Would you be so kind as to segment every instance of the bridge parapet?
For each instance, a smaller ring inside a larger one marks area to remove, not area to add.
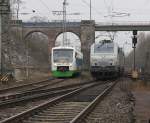
[[[128,26],[129,29],[130,27],[131,26],[150,26],[150,21],[123,21],[107,22],[96,22],[96,24],[94,20],[93,19],[93,24],[95,24],[95,27],[104,26],[115,26],[113,27],[117,26],[115,27],[120,26],[122,29],[124,26]],[[63,25],[63,21],[59,21],[45,22],[22,22],[22,20],[11,20],[11,25],[13,25],[13,26],[22,24],[24,28],[25,27],[57,27],[61,28]],[[82,26],[85,25],[89,25],[92,23],[88,20],[83,20],[81,21],[76,22],[74,21],[68,21],[66,24],[67,27],[80,27],[82,24]]]
[[[95,21],[93,20],[82,20],[81,23],[82,26],[92,26],[90,25],[94,26],[95,25]]]
[[[23,25],[22,24],[22,20],[10,20],[11,26]]]
[[[150,22],[117,22],[113,23],[115,22],[111,23],[106,23],[108,22],[104,23],[100,22],[102,23],[96,23],[95,26],[95,31],[131,31],[135,30],[142,31],[150,31]]]
[[[95,26],[106,25],[104,26],[108,25],[108,26],[113,25],[116,26],[114,25],[118,26],[116,25],[125,26],[126,25],[131,26],[135,25],[139,26],[144,25],[150,25],[150,21],[116,21],[114,22],[97,22],[96,21]]]
[[[63,22],[23,22],[23,27],[57,27],[62,28],[63,26]],[[68,27],[80,27],[80,22],[67,22],[66,25]]]

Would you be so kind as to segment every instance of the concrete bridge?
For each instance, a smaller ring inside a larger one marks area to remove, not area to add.
[[[83,20],[80,22],[67,22],[67,27],[66,31],[69,32],[71,32],[77,35],[79,38],[81,42],[81,49],[83,53],[84,59],[84,68],[87,69],[88,69],[89,64],[89,60],[90,48],[91,44],[94,43],[95,37],[95,31],[131,31],[135,30],[142,31],[150,31],[150,22],[138,23],[140,22],[128,23],[119,23],[121,22],[113,23],[95,23],[95,21],[94,20],[88,21],[90,20]],[[12,29],[18,28],[16,29],[19,30],[21,37],[22,35],[22,40],[26,41],[25,40],[28,36],[34,32],[40,32],[46,35],[48,35],[47,36],[49,40],[49,55],[51,52],[51,48],[54,47],[57,36],[63,32],[62,26],[63,28],[63,23],[61,22],[42,22],[38,23],[28,22],[23,22],[19,20],[15,21],[12,21]]]

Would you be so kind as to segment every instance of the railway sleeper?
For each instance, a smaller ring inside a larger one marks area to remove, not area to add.
[[[74,117],[68,114],[57,114],[53,115],[55,114],[51,115],[52,114],[48,115],[35,115],[36,118],[42,118],[40,119],[45,118],[47,119],[50,118],[54,119],[59,117],[60,119],[63,115],[63,119],[64,117],[67,118],[65,117],[70,118]],[[74,112],[76,113],[72,113],[75,114],[80,112]]]
[[[60,119],[56,118],[58,119],[42,119],[38,118],[40,119],[34,118],[30,118],[28,121],[28,123],[34,123],[35,121],[35,123],[39,122],[42,123],[43,121],[43,123],[47,122],[51,123],[56,122],[62,122],[60,123],[64,122],[68,122],[66,121],[70,120],[72,119],[63,119],[65,118]],[[25,122],[27,121],[23,122],[23,123],[27,123]]]
[[[64,121],[33,121],[31,122],[22,122],[25,123],[68,123]]]
[[[22,123],[39,123],[37,122],[44,123],[48,122],[52,123],[67,122],[72,120],[76,115],[80,113],[80,111],[84,109],[89,103],[89,102],[63,102],[63,103],[56,105],[53,107],[49,108],[46,110],[39,113],[38,113],[32,117],[26,120]]]

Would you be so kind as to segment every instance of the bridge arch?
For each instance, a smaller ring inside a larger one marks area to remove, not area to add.
[[[68,44],[70,46],[74,46],[81,49],[81,40],[79,35],[73,32],[66,32],[67,34],[67,40],[69,41]],[[55,38],[56,42],[55,40],[55,46],[58,46],[62,44],[63,38],[63,32],[60,33],[59,32],[56,36],[56,40]]]
[[[53,29],[47,28],[30,28],[26,27],[28,28],[23,28],[23,40],[24,40],[31,34],[35,32],[40,32],[48,37],[49,41],[49,52],[51,52],[51,48],[55,46],[56,40],[59,35],[63,33],[63,32],[62,28],[57,28]],[[69,32],[75,34],[78,38],[79,36],[79,38],[81,42],[81,38],[80,29],[79,28],[73,29],[75,28],[67,28],[66,32]]]
[[[25,46],[26,50],[27,63],[28,65],[32,65],[34,66],[39,64],[40,66],[40,64],[44,66],[44,65],[47,66],[49,65],[49,45],[48,47],[49,42],[49,38],[46,34],[42,32],[37,30],[38,31],[30,31],[30,33],[27,33],[27,34],[24,39]],[[34,62],[29,62],[29,61],[33,61]],[[35,64],[32,63],[36,62],[35,63]],[[39,55],[40,57],[37,56]]]
[[[37,32],[38,33],[39,32],[43,34],[48,37],[49,37],[47,33],[45,31],[37,30],[30,30],[32,31],[27,31],[29,32],[24,33],[23,40],[26,40],[27,37],[32,34]]]
[[[75,35],[81,40],[80,32],[78,31],[67,30],[66,33],[71,33]],[[57,37],[62,34],[63,34],[63,31],[58,31],[60,32],[57,32],[55,40],[56,42]]]
[[[85,66],[83,67],[88,68],[89,64],[90,48],[90,47],[94,40],[95,34],[95,29],[96,31],[95,25],[95,21],[84,20],[80,22],[71,22],[67,24],[67,27],[66,32],[71,32],[75,34],[79,37],[81,44],[81,49],[83,53],[84,58],[84,62],[83,60]],[[62,23],[50,22],[48,23],[41,23],[34,25],[36,24],[30,23],[23,23],[20,27],[23,39],[23,40],[30,34],[34,32],[41,32],[46,35],[48,36],[49,42],[49,55],[51,55],[51,50],[55,45],[56,40],[58,36],[59,35],[61,34],[63,30],[62,29]]]

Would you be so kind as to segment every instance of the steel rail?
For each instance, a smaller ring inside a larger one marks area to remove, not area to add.
[[[28,89],[24,91],[20,92],[22,93],[17,92],[13,94],[4,96],[1,96],[0,99],[2,101],[8,100],[16,97],[19,98],[17,97],[23,96],[29,94],[33,94],[35,90],[35,92],[37,92],[42,89],[48,86],[52,86],[61,82],[65,80],[60,80],[55,82],[54,82],[46,84],[47,85],[41,85],[41,86],[30,89]],[[51,81],[52,81],[52,80],[51,79]]]
[[[57,87],[55,87],[47,89],[35,90],[37,89],[26,91],[26,92],[14,94],[2,97],[0,97],[0,99],[3,101],[0,102],[0,106],[1,108],[2,104],[4,104],[5,101],[6,103],[16,99],[21,98],[24,96],[26,96],[43,93],[47,93],[51,91],[61,90],[64,89],[62,90],[69,88],[71,88],[84,85],[89,84],[92,82],[93,82],[93,80],[91,81],[80,83],[78,83],[70,85],[63,86]],[[18,101],[13,101],[14,103],[19,101],[17,100]],[[34,97],[33,98],[34,100]]]
[[[7,88],[3,89],[0,89],[0,93],[5,93],[3,92],[9,91],[14,89],[23,88],[21,87],[31,86],[37,84],[38,84],[49,81],[56,79],[54,78],[49,78],[51,79],[47,79],[36,82],[28,84],[25,84],[17,86]]]
[[[22,122],[23,119],[24,121],[24,119],[29,117],[34,114],[38,113],[38,112],[47,108],[47,107],[55,105],[55,104],[60,102],[66,99],[67,98],[68,98],[74,95],[79,93],[80,92],[95,86],[101,84],[99,83],[92,83],[92,84],[85,87],[81,87],[81,88],[75,90],[61,96],[54,99],[50,100],[47,102],[33,108],[18,114],[7,119],[5,119],[2,121],[0,123],[15,123]]]
[[[38,98],[42,99],[46,98],[50,98],[63,95],[64,94],[74,90],[78,88],[73,88],[75,89],[66,89],[58,91],[48,92],[34,95],[30,96],[28,96],[20,98],[14,100],[10,100],[6,101],[0,103],[0,108],[6,108],[6,106],[15,105],[22,102],[24,103],[28,101],[33,101],[31,100],[40,99]]]
[[[58,95],[61,95],[68,92],[76,89],[80,87],[79,86],[87,85],[95,82],[98,82],[96,81],[93,82],[93,80],[91,81],[82,83],[78,83],[71,85],[63,86],[49,89],[43,90],[39,90],[38,92],[38,90],[34,92],[34,91],[29,92],[16,95],[14,95],[18,98],[11,99],[4,101],[0,102],[0,108],[9,105],[7,106],[13,105],[17,103],[24,102],[31,100],[41,98],[39,99],[49,97],[54,97]],[[25,97],[20,97],[18,96],[22,96],[21,95]],[[32,95],[27,95],[27,94],[31,94]],[[102,82],[101,84],[103,84]],[[35,93],[35,96],[34,94]]]
[[[71,121],[69,122],[72,123],[79,123],[91,112],[93,111],[91,110],[95,110],[94,109],[99,102],[100,104],[100,100],[101,102],[104,98],[112,89],[117,82],[115,82],[107,88],[94,99],[87,107],[83,110]]]

